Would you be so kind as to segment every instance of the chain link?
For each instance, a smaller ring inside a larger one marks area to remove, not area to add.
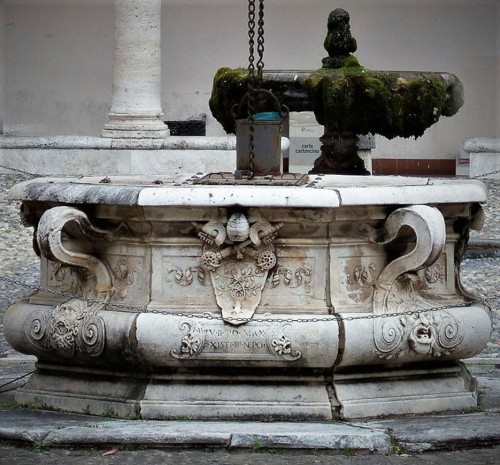
[[[34,286],[14,278],[4,277],[0,277],[0,281],[3,281],[13,285],[20,286],[37,292],[41,291],[67,299],[77,299],[88,303],[92,305],[96,304],[100,305],[107,310],[117,309],[131,311],[138,313],[161,314],[161,315],[172,316],[195,319],[203,319],[219,321],[249,322],[251,321],[261,323],[267,322],[278,323],[311,323],[344,320],[345,321],[379,319],[394,317],[409,316],[446,310],[448,309],[469,307],[475,304],[480,303],[489,307],[489,302],[496,301],[500,301],[500,296],[495,296],[484,299],[475,299],[467,302],[457,303],[439,306],[393,313],[352,315],[345,317],[340,313],[335,313],[332,307],[329,308],[330,316],[325,316],[319,315],[312,317],[301,317],[295,318],[291,317],[283,318],[262,317],[244,318],[239,318],[225,317],[214,315],[209,312],[201,313],[178,312],[147,308],[146,306],[131,306],[123,304],[101,301],[51,289]]]
[[[15,168],[10,167],[5,165],[1,165],[0,163],[0,168],[12,171],[12,172],[22,174],[27,176],[34,177],[41,176],[27,171]],[[4,174],[6,173],[1,173]],[[50,175],[53,176],[55,175]]]
[[[249,0],[248,5],[248,26],[249,48],[249,62],[248,67],[249,83],[255,79],[255,58],[254,54],[255,40],[255,13],[256,9],[255,0]]]
[[[250,174],[249,178],[252,178],[255,168],[255,156],[254,151],[255,145],[254,124],[255,102],[255,94],[254,90],[256,85],[255,68],[255,17],[255,13],[256,9],[255,0],[249,0],[248,7],[248,26],[249,46],[248,69],[248,101],[247,105],[248,117],[250,122],[249,133],[249,164]]]
[[[257,52],[258,56],[257,67],[257,73],[255,67],[255,44],[256,12],[256,0],[249,0],[248,5],[248,25],[249,47],[248,70],[248,103],[247,101],[248,117],[250,122],[249,133],[249,164],[250,174],[248,179],[253,178],[255,170],[255,134],[254,115],[256,110],[255,105],[255,91],[260,88],[262,82],[264,62],[263,64],[264,44],[264,4],[263,0],[259,0],[259,4],[257,38]]]
[[[251,320],[244,318],[225,318],[207,313],[200,314],[180,312],[170,312],[148,308],[144,306],[132,306],[116,303],[107,302],[86,298],[69,293],[30,285],[22,281],[12,278],[4,277],[0,277],[0,281],[2,281],[38,292],[44,292],[68,299],[78,299],[88,303],[101,305],[106,308],[113,308],[123,310],[129,310],[140,313],[152,313],[182,317],[227,321],[246,322]],[[341,319],[348,321],[362,319],[370,319],[396,317],[406,315],[417,315],[423,313],[438,311],[459,307],[468,307],[475,303],[481,303],[487,305],[491,302],[496,301],[500,301],[500,296],[496,295],[491,297],[483,299],[478,299],[459,304],[452,304],[424,309],[393,313],[387,313],[379,315],[372,314],[344,317],[340,313],[330,317],[296,318],[277,319],[273,318],[252,318],[251,321],[260,322],[307,322],[330,321]],[[4,165],[0,165],[1,168],[32,177],[36,177],[41,175]],[[500,173],[500,169],[492,172],[472,177],[471,179],[476,179]],[[249,0],[249,5],[253,3],[253,24],[255,25],[255,0]],[[255,68],[253,68],[253,74],[250,74],[250,65],[249,67],[249,82],[255,78]],[[64,177],[68,175],[51,175],[52,177],[59,176]],[[253,67],[254,58],[249,60]],[[329,311],[333,314],[333,308]],[[250,108],[250,98],[249,100],[249,110]],[[248,12],[252,11],[251,7]]]
[[[500,173],[500,169],[485,174],[477,175],[469,178],[472,179],[477,179],[493,175],[498,174]]]
[[[258,59],[257,64],[257,71],[258,79],[259,83],[262,82],[264,65],[263,59],[264,49],[264,4],[263,0],[259,0],[259,16],[258,21],[257,44]]]
[[[361,319],[372,319],[404,316],[405,315],[417,315],[423,313],[433,312],[460,307],[468,307],[476,303],[480,303],[489,306],[489,302],[500,301],[500,296],[496,295],[483,299],[478,299],[466,302],[403,312],[387,313],[378,315],[372,314],[345,317],[338,313],[330,317],[292,318],[279,319],[271,318],[225,318],[207,313],[199,313],[171,312],[154,309],[149,309],[145,306],[133,306],[96,300],[52,289],[34,286],[17,279],[0,276],[0,280],[5,282],[38,292],[44,292],[68,299],[76,299],[84,301],[90,304],[97,304],[107,308],[133,311],[139,313],[149,313],[191,318],[199,318],[211,320],[246,322],[250,321],[259,322],[312,322],[344,320],[349,321]],[[262,76],[264,43],[263,32],[263,1],[260,0],[259,11],[258,49],[257,80],[255,74],[255,58],[254,54],[255,40],[255,0],[249,0],[249,39],[250,51],[248,73],[249,71],[249,99],[248,106],[250,119],[253,124],[254,98],[252,97],[254,86],[258,84],[258,77]],[[0,164],[0,168],[31,177],[43,176],[34,173]],[[253,125],[251,124],[250,138],[251,170],[253,172]],[[500,173],[500,169],[488,173],[475,176],[469,179],[478,179]],[[51,177],[66,177],[69,175],[58,175],[52,174]],[[331,314],[333,309],[329,308]]]

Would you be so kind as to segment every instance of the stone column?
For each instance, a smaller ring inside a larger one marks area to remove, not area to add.
[[[109,115],[110,121],[104,126],[102,137],[121,138],[163,138],[169,135],[168,127],[161,121],[164,115],[161,108],[161,0],[114,0],[115,16],[115,38],[112,105]]]

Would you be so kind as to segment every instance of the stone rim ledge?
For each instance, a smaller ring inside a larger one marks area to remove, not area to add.
[[[152,188],[153,176],[140,178],[126,176],[115,179],[111,177],[109,183],[103,181],[103,177],[63,178],[42,178],[25,181],[14,186],[8,194],[8,200],[43,201],[57,201],[64,198],[66,204],[68,197],[74,204],[97,203],[116,205],[135,205],[143,207],[175,207],[179,206],[208,207],[240,206],[245,207],[309,208],[337,208],[343,206],[404,205],[414,204],[415,196],[420,204],[451,204],[476,202],[484,204],[487,200],[487,188],[482,182],[474,180],[459,181],[455,180],[431,180],[427,178],[398,178],[384,177],[370,178],[350,177],[350,184],[344,177],[331,175],[321,177],[309,176],[311,182],[306,186],[255,186],[186,184],[190,174],[184,174],[162,178],[163,184]],[[127,183],[134,178],[150,180],[146,185]],[[124,196],[116,196],[117,192],[122,192]],[[124,195],[127,190],[134,195]]]
[[[20,136],[0,136],[0,149],[114,149],[118,150],[129,149],[174,150],[203,150],[228,151],[236,149],[236,140],[235,136],[222,136],[218,137],[196,136],[170,136],[158,139],[145,139],[141,140],[131,139],[115,139],[103,137],[81,136],[42,136],[38,137]]]

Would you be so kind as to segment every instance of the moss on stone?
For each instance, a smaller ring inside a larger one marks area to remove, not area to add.
[[[444,113],[447,97],[447,83],[440,74],[430,73],[409,73],[373,71],[361,66],[355,56],[350,55],[342,68],[332,69],[322,68],[309,74],[306,78],[293,81],[278,78],[280,73],[275,73],[273,78],[265,78],[262,87],[271,90],[281,102],[282,93],[291,89],[306,90],[317,120],[320,124],[325,125],[332,134],[341,134],[345,133],[360,134],[370,133],[383,135],[388,138],[401,137],[419,137]],[[241,98],[247,92],[248,82],[247,70],[243,68],[221,68],[216,74],[209,104],[213,115],[222,125],[226,132],[235,133],[235,123],[232,111],[233,106],[240,103]],[[270,110],[262,107],[260,111]]]
[[[349,70],[350,71],[360,71],[358,72],[368,71],[368,69],[361,66],[357,58],[353,55],[349,55],[345,60],[343,65],[340,69],[345,71]]]
[[[435,76],[422,75],[408,79],[402,77],[400,73],[382,72],[373,72],[360,67],[347,70],[344,67],[336,70],[321,69],[309,76],[303,83],[308,92],[317,121],[326,127],[333,135],[346,133],[357,134],[375,133],[389,138],[400,137],[419,137],[429,127],[439,119],[446,99],[446,84]]]
[[[248,84],[248,71],[242,68],[232,69],[225,67],[218,70],[214,78],[212,92],[209,102],[209,107],[213,115],[222,126],[227,133],[235,133],[235,122],[232,113],[232,109],[233,105],[238,104],[244,94],[246,93]]]
[[[239,105],[243,97],[248,90],[248,73],[247,69],[241,68],[232,69],[228,68],[222,68],[217,71],[214,80],[209,105],[212,114],[223,127],[226,132],[234,134],[236,129],[234,117],[232,112],[234,105]],[[264,79],[262,83],[262,88],[269,90],[275,95],[280,103],[282,103],[284,93],[296,90],[304,91],[303,86],[299,80],[294,82],[286,79],[281,79],[279,73],[269,73],[264,75]],[[271,101],[261,101],[257,102],[255,112],[262,111],[275,111],[274,103]]]
[[[351,54],[357,50],[357,40],[352,36],[350,28],[350,16],[343,8],[337,8],[329,14],[327,25],[327,35],[324,41],[324,47],[329,56],[323,59],[323,68],[340,68],[345,65],[345,61],[351,57]]]

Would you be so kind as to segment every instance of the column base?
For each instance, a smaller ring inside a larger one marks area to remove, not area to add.
[[[101,133],[102,137],[121,139],[137,139],[152,138],[156,139],[169,137],[170,133],[168,127],[164,122],[156,117],[147,116],[141,117],[132,117],[128,114],[126,117],[118,116],[110,114],[110,120],[104,127]]]

